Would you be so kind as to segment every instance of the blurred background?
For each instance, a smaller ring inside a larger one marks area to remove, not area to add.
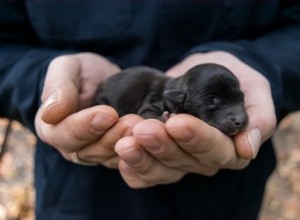
[[[266,188],[266,192],[259,220],[296,220],[300,219],[300,112],[296,112],[289,115],[281,121],[275,134],[273,140],[278,160],[277,168],[269,180]],[[11,131],[3,154],[0,154],[0,220],[34,220],[34,207],[35,193],[33,185],[33,158],[35,141],[35,137],[25,128],[17,122],[11,122]],[[5,132],[9,121],[5,119],[0,119],[0,145],[5,141]]]

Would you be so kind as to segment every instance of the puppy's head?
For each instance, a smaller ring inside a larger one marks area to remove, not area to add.
[[[181,84],[180,88],[169,89],[164,92],[165,105],[175,113],[187,113],[197,117],[211,125],[217,128],[224,133],[231,136],[236,134],[246,126],[248,122],[248,117],[244,107],[244,95],[240,89],[240,85],[238,80],[233,73],[226,68],[220,65],[208,63],[209,64],[202,64],[194,67],[181,77]]]

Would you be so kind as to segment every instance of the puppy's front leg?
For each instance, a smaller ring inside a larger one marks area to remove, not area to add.
[[[161,102],[156,102],[154,103],[146,103],[142,105],[137,114],[141,116],[146,119],[152,118],[160,120],[164,122],[166,121],[163,118],[163,114],[164,112],[163,107],[163,103]]]

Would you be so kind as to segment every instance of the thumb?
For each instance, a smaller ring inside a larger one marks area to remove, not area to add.
[[[271,137],[276,127],[276,116],[275,111],[270,92],[265,91],[260,94],[262,95],[256,94],[252,91],[253,99],[257,101],[254,105],[254,101],[248,100],[248,106],[245,106],[249,117],[249,123],[246,129],[235,136],[234,139],[235,144],[237,153],[240,157],[247,159],[254,159],[256,156],[262,143]],[[248,95],[249,99],[252,99],[250,95],[249,97]]]
[[[256,127],[252,127],[248,129],[237,135],[234,139],[235,144],[237,153],[240,157],[247,159],[254,159],[256,156],[259,150],[259,148],[262,143],[262,138],[261,131]]]
[[[76,111],[78,104],[80,85],[80,65],[78,61],[74,56],[69,55],[65,55],[54,59],[49,65],[43,89],[42,98],[41,119],[46,123],[51,124],[55,124],[64,119],[68,115]]]
[[[248,114],[249,118],[249,123],[245,130],[234,137],[235,144],[237,153],[240,157],[247,159],[254,159],[256,156],[263,142],[270,138],[274,131],[276,127],[276,117],[274,105],[272,96],[271,87],[270,83],[263,75],[252,68],[234,59],[231,64],[233,71],[239,79],[241,86],[241,88],[244,93],[245,108]],[[233,64],[237,62],[234,66]]]

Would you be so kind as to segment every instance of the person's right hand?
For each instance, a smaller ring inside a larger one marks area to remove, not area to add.
[[[270,85],[266,78],[260,73],[233,55],[222,51],[213,51],[213,52],[194,54],[188,57],[168,71],[167,75],[175,77],[182,75],[189,69],[201,63],[215,63],[223,65],[232,71],[238,78],[241,84],[241,88],[245,96],[245,108],[249,117],[249,122],[246,128],[234,137],[230,137],[199,119],[187,114],[178,114],[171,117],[164,124],[160,121],[152,119],[145,120],[138,123],[133,127],[133,136],[121,138],[116,144],[115,149],[120,157],[119,169],[122,176],[125,181],[130,187],[137,188],[144,188],[160,184],[166,184],[173,183],[181,179],[185,175],[189,173],[194,173],[209,176],[216,174],[220,169],[243,169],[249,164],[250,160],[255,158],[263,142],[271,136],[276,126],[276,117],[272,98]]]
[[[122,136],[130,134],[132,126],[142,118],[135,115],[129,115],[119,119],[116,111],[107,105],[89,107],[94,104],[94,100],[98,85],[112,75],[120,71],[120,68],[103,57],[93,53],[79,53],[77,54],[60,56],[54,59],[50,64],[48,68],[42,95],[42,103],[36,115],[35,122],[35,126],[37,134],[41,140],[54,147],[68,160],[71,160],[71,153],[77,152],[78,157],[85,162],[100,164],[112,168],[116,168],[118,163],[118,158],[114,151],[114,145]]]

